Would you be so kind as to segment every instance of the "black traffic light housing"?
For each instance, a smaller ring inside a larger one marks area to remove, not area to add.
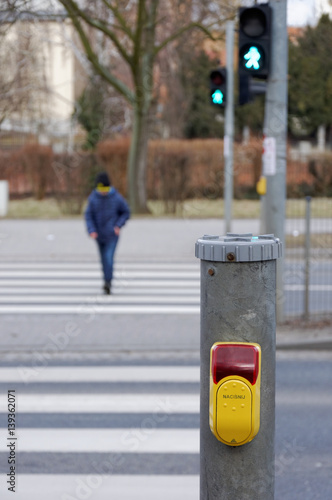
[[[248,74],[257,78],[267,79],[269,74],[271,46],[271,32],[272,10],[268,4],[258,4],[250,8],[242,7],[239,8],[239,77],[242,74]]]
[[[239,105],[243,105],[254,100],[257,95],[266,94],[266,82],[253,79],[253,77],[248,74],[239,74]]]
[[[226,68],[219,68],[210,72],[210,94],[211,104],[215,105],[222,108],[224,107],[227,100],[227,94],[226,90],[227,80],[227,73]]]

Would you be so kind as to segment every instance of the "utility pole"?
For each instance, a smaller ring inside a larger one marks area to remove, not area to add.
[[[270,0],[269,4],[272,10],[272,41],[269,77],[267,83],[267,88],[265,106],[264,135],[263,174],[266,178],[266,195],[262,197],[261,209],[262,213],[262,222],[261,233],[272,233],[285,244],[285,229],[286,173],[287,107],[287,100],[288,50],[287,23],[287,0]],[[283,322],[283,259],[279,259],[277,267],[277,323]]]
[[[227,97],[225,109],[225,123],[224,146],[224,210],[225,226],[226,232],[231,232],[232,211],[233,189],[233,152],[234,130],[234,21],[228,21],[226,25],[226,55],[227,59],[226,63],[227,73],[227,79],[226,83],[227,87]]]

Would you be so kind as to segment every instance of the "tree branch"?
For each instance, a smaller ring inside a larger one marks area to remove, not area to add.
[[[199,29],[208,36],[211,40],[215,41],[221,38],[222,37],[217,37],[213,36],[209,28],[216,24],[217,23],[213,23],[207,27],[206,27],[201,24],[197,22],[193,22],[183,27],[168,37],[159,45],[155,47],[155,55],[156,55],[167,45],[178,38],[186,32],[194,28],[198,28]]]
[[[134,39],[134,35],[132,31],[128,25],[127,24],[125,19],[121,14],[119,10],[116,6],[112,5],[108,0],[102,0],[102,1],[106,7],[107,7],[111,10],[118,21],[124,33],[126,33],[129,38],[133,41]]]
[[[107,68],[100,64],[99,60],[91,45],[89,40],[76,14],[76,12],[71,10],[67,4],[66,9],[71,20],[80,38],[87,56],[89,60],[99,75],[100,74],[106,80],[117,90],[132,104],[133,104],[135,100],[133,92],[121,81],[112,74]],[[67,2],[61,2],[62,3],[69,3]]]
[[[110,38],[114,44],[124,60],[132,67],[132,60],[131,56],[127,53],[115,34],[114,31],[109,30],[104,22],[100,20],[93,19],[83,10],[78,7],[77,3],[73,0],[59,0],[60,2],[65,8],[73,21],[73,18],[77,16],[84,20],[87,24],[96,29],[102,32]]]

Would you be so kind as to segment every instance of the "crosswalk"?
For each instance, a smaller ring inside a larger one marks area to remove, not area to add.
[[[24,346],[22,362],[0,359],[0,499],[13,498],[13,492],[8,490],[10,440],[9,436],[7,391],[14,390],[16,397],[16,454],[15,499],[20,500],[76,500],[87,499],[106,500],[153,499],[196,500],[199,496],[199,361],[159,358],[145,363],[140,357],[127,361],[112,352],[107,334],[104,342],[109,355],[99,354],[91,361],[87,347],[77,358],[68,352],[62,357],[62,349],[47,349],[45,342],[51,334],[38,329],[39,335],[32,330],[31,351],[29,358],[29,345]],[[23,323],[33,317],[40,319],[52,315],[51,335],[60,330],[62,324],[79,326],[74,315],[87,315],[88,321],[84,322],[84,339],[95,338],[90,319],[100,313],[106,322],[118,314],[127,323],[128,314],[159,314],[163,316],[193,314],[199,318],[199,263],[163,262],[117,262],[111,297],[102,294],[103,281],[99,262],[0,262],[0,316],[20,320],[20,328],[25,330]],[[19,346],[11,344],[15,352]],[[99,330],[102,322],[98,319]]]
[[[199,314],[199,263],[135,262],[122,262],[116,265],[112,295],[106,297],[102,292],[102,276],[99,263],[73,262],[13,262],[0,264],[0,314],[61,314],[90,313],[107,314],[111,313],[122,314],[146,314],[151,313],[174,314]]]
[[[199,261],[181,262],[142,262],[138,261],[117,262],[112,288],[113,292],[110,296],[104,295],[102,289],[103,280],[99,262],[0,262],[0,315],[5,314],[87,314],[131,314],[200,315],[200,278]],[[303,283],[290,283],[286,280],[284,285],[285,299],[285,315],[301,314],[305,287]],[[329,311],[331,307],[331,297],[332,285],[312,282],[309,287],[312,312]]]
[[[117,500],[142,499],[199,500],[199,362],[165,362],[146,364],[136,360],[121,364],[117,361],[101,364],[91,363],[39,366],[0,365],[0,442],[1,498],[13,498],[12,492],[8,491],[5,478],[9,470],[8,457],[9,449],[5,446],[9,441],[7,423],[7,389],[16,391],[17,427],[15,431],[16,462],[15,496],[16,500],[63,500],[96,499],[101,500],[113,498]]]
[[[181,339],[183,325],[175,329],[176,342],[168,342],[168,351],[158,352],[153,344],[144,344],[141,330],[132,337],[141,347],[135,351],[136,343],[122,345],[121,352],[114,349],[115,343],[95,334],[103,326],[99,318],[96,327],[89,321],[80,338],[67,349],[60,346],[60,336],[64,342],[62,322],[70,328],[79,328],[79,322],[61,318],[63,313],[100,312],[108,322],[107,313],[127,314],[131,311],[167,314],[149,324],[147,335],[152,337],[153,328],[164,326],[162,337],[167,329],[172,314],[194,313],[194,323],[199,323],[199,263],[155,263],[119,262],[116,268],[113,296],[107,297],[101,294],[102,278],[98,263],[70,262],[36,263],[0,263],[0,319],[9,324],[6,330],[10,332],[18,317],[29,325],[23,332],[33,331],[37,324],[29,314],[38,311],[37,320],[45,319],[41,329],[17,351],[14,339],[0,354],[0,498],[22,500],[193,500],[199,499],[199,355],[187,348],[198,349],[191,336],[186,338],[186,349],[179,354],[176,350]],[[329,404],[321,393],[308,393],[306,389],[296,386],[296,391],[277,393],[277,406],[284,408],[285,422],[295,409],[300,416],[304,404],[320,409]],[[8,433],[8,391],[15,391],[16,416],[15,438],[15,494],[8,490],[10,444],[14,438]],[[132,318],[122,315],[116,326],[114,335],[118,346],[124,323],[130,322],[129,331],[140,319],[146,323],[143,315]],[[94,350],[89,335],[94,339],[99,350]],[[47,318],[49,313],[57,315],[56,320]],[[15,320],[4,317],[10,311]],[[80,350],[79,343],[89,342]],[[41,330],[40,343],[35,341]],[[145,352],[145,345],[149,345],[150,353]],[[107,331],[107,339],[114,333]],[[279,456],[285,457],[282,448]]]

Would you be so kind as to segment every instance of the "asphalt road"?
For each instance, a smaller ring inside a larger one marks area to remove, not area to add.
[[[0,258],[7,260],[63,260],[75,261],[95,259],[96,253],[95,243],[87,237],[84,221],[80,219],[46,220],[6,220],[1,220],[0,229]],[[172,260],[190,259],[195,261],[194,252],[194,245],[196,240],[205,234],[216,235],[225,235],[224,221],[217,219],[166,219],[134,218],[127,223],[121,234],[118,250],[118,255],[125,260],[132,258],[152,261],[160,258]],[[233,220],[232,232],[259,234],[259,221],[255,219]],[[313,233],[332,232],[331,219],[312,219],[311,229]],[[289,234],[296,230],[300,233],[304,233],[303,221],[298,219],[288,219],[286,223],[286,233]]]
[[[332,312],[332,260],[310,261],[309,296],[309,313],[314,314]],[[305,266],[303,260],[294,261],[285,259],[284,268],[284,314],[288,317],[300,316],[304,313],[305,291]]]
[[[199,346],[200,280],[199,261],[188,262],[176,261],[141,262],[134,259],[124,262],[118,259],[112,297],[106,297],[101,293],[102,278],[99,264],[95,254],[93,262],[18,262],[12,261],[0,262],[0,307],[1,329],[0,352],[54,349],[60,352],[92,350],[97,352],[106,349],[121,350],[125,349],[150,350],[158,349],[169,350],[197,350]],[[332,264],[326,260],[315,264],[310,283],[310,313],[332,310],[332,285],[328,281],[332,275]],[[287,279],[285,283],[284,306],[287,315],[302,315],[304,303],[304,290],[303,277],[298,266],[294,269],[289,261],[285,265]]]
[[[332,398],[331,384],[332,368],[332,357],[328,355],[316,355],[311,352],[304,354],[292,354],[278,355],[277,372],[276,437],[276,500],[305,499],[309,500],[330,498],[332,490],[332,421],[330,417]]]
[[[78,500],[78,484],[85,486],[87,498],[104,499],[111,497],[120,500],[135,498],[145,500],[155,498],[156,491],[161,500],[169,499],[170,491],[174,500],[198,500],[199,451],[198,446],[199,418],[199,377],[198,352],[186,356],[133,354],[117,357],[110,353],[107,361],[99,357],[77,355],[70,361],[53,360],[33,374],[31,362],[17,358],[1,362],[0,371],[4,380],[12,374],[11,388],[16,388],[18,409],[18,487],[15,497],[19,500],[38,500],[46,496],[50,500]],[[332,353],[290,352],[277,354],[276,413],[276,482],[275,500],[330,500],[332,488],[332,396],[331,391]],[[3,450],[0,454],[0,468],[2,475],[7,471],[6,454]],[[1,440],[7,427],[7,415],[0,412]],[[1,400],[6,398],[8,382],[0,383]],[[135,398],[140,402],[135,411],[129,403]],[[3,483],[0,487],[1,498],[13,498],[4,492]],[[158,402],[148,403],[153,395],[158,395]],[[50,411],[52,404],[57,405],[55,411]],[[63,402],[72,399],[73,406]],[[122,442],[116,444],[119,435]]]
[[[118,279],[119,296],[111,306],[124,308],[116,314],[97,308],[105,305],[99,293],[98,259],[94,243],[87,238],[82,221],[1,221],[0,252],[2,274],[3,296],[9,298],[7,305],[16,301],[13,312],[1,313],[0,366],[0,465],[3,481],[0,485],[1,498],[13,498],[13,493],[6,491],[4,480],[8,469],[6,444],[7,420],[6,398],[8,389],[17,390],[18,468],[16,500],[78,500],[82,498],[128,500],[134,498],[148,500],[198,500],[199,360],[199,310],[188,314],[189,299],[194,297],[185,279],[197,280],[189,266],[199,267],[193,253],[193,243],[204,233],[223,234],[221,221],[183,221],[135,219],[123,231],[118,251],[118,262],[135,266],[135,286],[123,273]],[[332,488],[332,398],[331,393],[332,351],[314,350],[298,351],[308,339],[316,341],[322,332],[306,331],[278,331],[283,344],[298,339],[297,351],[277,351],[276,440],[276,500],[330,500]],[[153,308],[166,307],[165,281],[175,263],[178,275],[173,288],[179,292],[182,279],[182,296],[168,313],[153,312]],[[54,279],[57,280],[58,299],[67,292],[66,300],[56,314],[22,312],[19,307],[49,300],[55,302]],[[298,269],[289,269],[285,304],[290,307],[290,293],[301,298],[303,285]],[[81,266],[92,266],[92,276],[61,276],[61,265]],[[321,287],[330,269],[331,263],[318,261],[311,285]],[[159,274],[161,266],[166,266],[164,278],[147,278],[143,265],[153,265]],[[138,299],[154,302],[145,313],[134,313],[134,302]],[[69,305],[77,293],[83,306],[70,315],[61,308]],[[25,281],[11,275],[22,263],[31,265]],[[329,290],[312,289],[318,307],[329,294]],[[251,221],[241,221],[236,230],[257,232]],[[58,277],[44,276],[53,266],[58,266]],[[36,264],[46,267],[35,284]],[[132,302],[127,304],[129,289]]]
[[[15,271],[15,264],[22,263],[76,263],[89,264],[98,262],[96,246],[87,236],[83,220],[2,220],[0,227],[0,256],[4,271],[7,265],[11,265],[11,269]],[[194,255],[194,242],[204,234],[224,234],[224,221],[216,219],[201,220],[177,219],[145,219],[136,218],[128,222],[121,235],[116,257],[120,262],[165,263],[181,263],[198,266],[198,262]],[[322,260],[313,255],[310,261],[310,313],[320,313],[332,310],[332,267],[331,260]],[[284,302],[286,315],[295,315],[303,313],[304,293],[304,260],[293,258],[293,252],[288,259],[287,252],[284,270]],[[259,232],[259,222],[255,220],[234,220],[233,224],[235,232]],[[328,219],[314,219],[312,223],[312,230],[317,232],[331,230],[331,224],[327,224]],[[301,221],[295,220],[286,221],[286,232],[291,232],[296,228],[301,233]],[[84,292],[91,295],[98,293],[93,286]],[[24,292],[26,284],[18,281],[18,287]],[[19,268],[17,268],[15,279],[19,277]]]

